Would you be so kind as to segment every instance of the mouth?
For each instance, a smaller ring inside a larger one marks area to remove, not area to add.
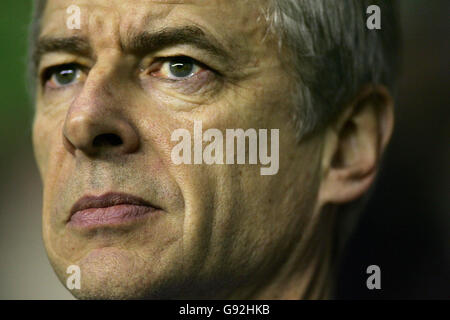
[[[77,201],[73,206],[70,212],[70,216],[68,222],[69,226],[82,229],[92,229],[98,227],[106,226],[111,227],[127,225],[142,221],[150,215],[160,211],[161,209],[138,197],[128,194],[111,192],[100,196],[84,196]]]

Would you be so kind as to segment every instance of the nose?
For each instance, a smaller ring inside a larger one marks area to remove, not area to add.
[[[124,106],[120,106],[111,89],[102,84],[87,80],[79,96],[74,100],[69,109],[66,116],[63,128],[63,143],[66,149],[75,156],[77,150],[89,156],[100,156],[105,154],[114,155],[123,155],[135,152],[139,147],[139,136],[137,131],[131,120],[124,113]]]

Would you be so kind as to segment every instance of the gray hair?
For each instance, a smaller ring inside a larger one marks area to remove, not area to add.
[[[32,21],[29,27],[28,38],[28,63],[27,78],[28,90],[31,97],[34,103],[35,96],[36,82],[36,63],[35,59],[37,42],[39,37],[41,26],[41,21],[42,17],[47,1],[48,0],[34,0],[33,3]]]
[[[394,93],[398,43],[397,28],[395,17],[396,9],[392,0],[272,0],[272,23],[279,37],[279,47],[288,49],[291,55],[286,64],[297,81],[293,96],[296,101],[295,105],[294,120],[299,137],[324,127],[340,112],[345,104],[365,85],[376,84],[384,85]],[[366,27],[367,9],[372,4],[380,6],[382,17],[382,28],[378,30],[370,30]]]

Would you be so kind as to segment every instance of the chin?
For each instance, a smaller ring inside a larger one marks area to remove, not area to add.
[[[169,299],[177,295],[177,290],[180,286],[182,279],[176,279],[175,275],[180,275],[179,271],[177,272],[155,261],[142,259],[135,251],[110,247],[108,248],[96,249],[92,250],[83,258],[78,262],[61,264],[57,266],[54,262],[52,264],[59,279],[69,292],[77,299]],[[76,265],[80,267],[80,289],[67,289],[66,281],[69,275],[66,272],[67,265]]]

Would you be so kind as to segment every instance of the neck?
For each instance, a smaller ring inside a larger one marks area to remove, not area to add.
[[[333,230],[334,218],[329,219],[321,219],[326,221],[320,221],[312,222],[313,226],[307,228],[302,239],[293,251],[293,253],[268,282],[244,295],[246,299],[275,299],[286,300],[309,299],[331,299],[334,287],[335,263],[333,248],[334,244],[334,234]]]

